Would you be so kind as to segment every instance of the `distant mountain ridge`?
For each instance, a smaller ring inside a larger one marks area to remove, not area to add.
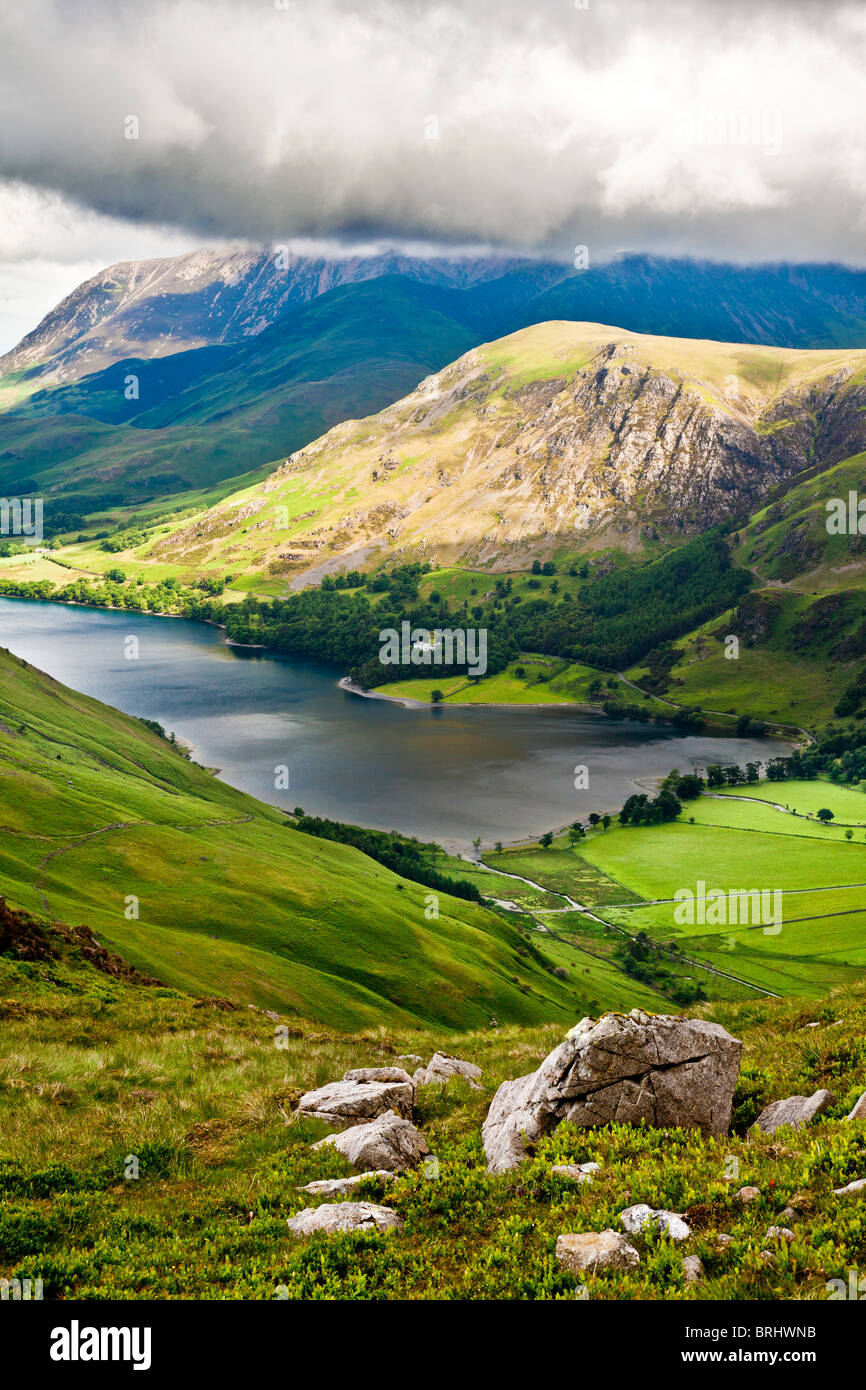
[[[790,348],[866,347],[866,272],[838,266],[739,266],[629,254],[582,272],[558,263],[497,257],[413,257],[394,252],[355,258],[303,257],[280,251],[202,249],[186,256],[112,266],[68,295],[0,364],[0,494],[40,490],[61,517],[174,499],[274,465],[345,419],[365,417],[404,397],[425,377],[479,345],[549,320],[601,323],[631,332]]]
[[[427,284],[464,289],[525,263],[512,259],[475,257],[422,259],[390,251],[376,256],[335,258],[298,256],[285,249],[222,251],[204,248],[178,257],[114,264],[81,285],[55,307],[16,347],[0,358],[0,373],[37,373],[42,382],[71,382],[127,357],[157,357],[206,346],[236,342],[257,335],[291,311],[342,285],[393,275]],[[561,267],[538,268],[534,283],[545,284]]]

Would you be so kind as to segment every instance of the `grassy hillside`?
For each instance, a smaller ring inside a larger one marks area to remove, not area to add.
[[[485,1173],[479,1130],[498,1082],[531,1071],[563,1035],[563,1024],[478,1029],[458,1036],[441,1030],[407,1031],[392,1023],[346,1035],[294,1020],[284,1049],[274,1046],[274,1024],[255,1011],[193,1000],[174,991],[140,986],[96,972],[63,946],[54,960],[0,959],[0,1014],[6,1042],[0,1076],[0,1276],[43,1279],[45,1298],[574,1299],[576,1283],[553,1260],[560,1232],[619,1229],[619,1212],[638,1201],[685,1213],[693,1232],[683,1247],[661,1239],[640,1242],[641,1268],[629,1274],[605,1273],[583,1279],[591,1299],[704,1300],[825,1299],[828,1281],[863,1267],[866,1259],[866,1207],[860,1194],[836,1198],[832,1190],[866,1175],[865,1127],[844,1121],[866,1078],[866,986],[840,988],[818,1005],[802,1001],[720,1004],[698,1011],[719,1021],[745,1043],[730,1137],[705,1141],[695,1133],[614,1126],[594,1131],[561,1126],[519,1171],[494,1178]],[[334,1150],[311,1150],[325,1126],[293,1116],[300,1093],[355,1066],[388,1064],[405,1051],[426,1056],[443,1046],[483,1067],[483,1090],[473,1093],[461,1082],[420,1090],[416,1118],[439,1162],[438,1177],[417,1170],[384,1187],[374,1182],[358,1195],[394,1206],[406,1223],[401,1234],[291,1238],[285,1217],[322,1199],[296,1190],[305,1182],[352,1171]],[[747,1137],[748,1127],[765,1103],[827,1086],[838,1099],[814,1126],[765,1138]],[[592,1184],[576,1186],[551,1175],[551,1164],[592,1161],[603,1165]],[[684,1282],[682,1254],[699,1254],[707,1275],[702,1284]],[[767,1241],[769,1224],[792,1225],[793,1243]],[[733,1196],[745,1183],[760,1188],[759,1200],[744,1207]],[[139,1178],[125,1179],[130,1153],[139,1159]]]
[[[436,920],[427,918],[428,889],[399,877],[351,847],[295,832],[280,812],[232,789],[192,763],[143,724],[63,686],[0,650],[0,891],[12,905],[69,924],[85,923],[104,945],[164,983],[197,993],[232,997],[344,1027],[425,1020],[459,1028],[487,1022],[491,1016],[527,1022],[566,1017],[579,1005],[580,989],[554,978],[527,936],[482,907],[442,894]]]

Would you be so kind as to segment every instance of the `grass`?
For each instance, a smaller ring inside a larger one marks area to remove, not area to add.
[[[832,1190],[866,1174],[866,1130],[842,1119],[861,1092],[866,1064],[866,985],[836,991],[819,1006],[800,1000],[718,1004],[703,1009],[745,1042],[731,1136],[707,1141],[694,1132],[613,1125],[581,1132],[565,1124],[537,1145],[531,1160],[513,1173],[491,1178],[484,1169],[479,1130],[498,1082],[531,1071],[562,1037],[563,1026],[485,1028],[462,1034],[379,1026],[343,1035],[296,1019],[277,1048],[273,1022],[246,1008],[228,1008],[103,976],[73,957],[39,963],[0,958],[0,1004],[6,1041],[0,1071],[0,1275],[44,1280],[46,1298],[119,1299],[573,1299],[579,1281],[594,1300],[806,1300],[827,1298],[829,1282],[866,1261],[866,1207],[861,1196],[835,1197]],[[428,1055],[441,1046],[483,1067],[482,1092],[457,1084],[420,1090],[415,1118],[438,1159],[438,1177],[417,1169],[384,1188],[373,1182],[357,1195],[395,1207],[406,1225],[400,1234],[291,1238],[285,1218],[323,1199],[297,1191],[303,1182],[352,1171],[335,1151],[309,1147],[325,1129],[292,1113],[300,1093],[355,1066],[393,1064],[402,1051]],[[560,1232],[620,1229],[620,1211],[638,1201],[685,1213],[693,1232],[683,1247],[659,1237],[636,1241],[642,1259],[637,1271],[572,1277],[553,1258]],[[827,1114],[808,1129],[753,1139],[747,1129],[766,1102],[820,1087],[837,1096]],[[602,1164],[593,1184],[576,1186],[551,1175],[552,1164],[588,1161]],[[706,1282],[689,1286],[682,1275],[683,1253],[701,1256]],[[764,1234],[769,1224],[793,1225],[795,1241],[771,1247]],[[733,1196],[744,1183],[760,1188],[759,1201],[742,1207]],[[138,1159],[138,1178],[128,1178],[130,1154]],[[790,1202],[798,1215],[781,1217]]]
[[[397,698],[408,698],[430,702],[433,690],[440,689],[444,703],[461,704],[550,704],[589,703],[588,686],[600,673],[590,667],[558,658],[527,654],[512,662],[502,672],[473,681],[460,677],[456,678],[428,677],[387,683],[376,688],[380,693]]]
[[[227,995],[346,1028],[383,1021],[431,1021],[463,1027],[495,1017],[526,1021],[567,1017],[579,1002],[575,989],[555,979],[521,931],[500,916],[464,900],[440,895],[438,920],[427,920],[427,889],[395,875],[351,847],[309,837],[294,831],[281,812],[227,786],[193,763],[139,722],[64,687],[0,650],[0,886],[11,904],[68,923],[86,923],[105,945],[164,983],[197,993]]]

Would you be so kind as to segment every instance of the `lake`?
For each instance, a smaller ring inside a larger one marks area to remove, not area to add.
[[[338,668],[318,662],[226,645],[221,629],[179,619],[0,598],[0,644],[69,686],[134,715],[154,719],[190,746],[195,760],[217,770],[227,782],[270,803],[380,829],[396,829],[464,851],[478,835],[487,846],[499,839],[506,843],[620,807],[627,796],[677,767],[684,772],[716,761],[733,762],[764,759],[788,748],[776,742],[701,734],[684,736],[673,730],[629,722],[614,723],[593,712],[565,707],[465,707],[410,708],[340,690]],[[575,790],[575,767],[588,768],[589,789]],[[279,768],[288,769],[288,789],[276,789]],[[128,637],[137,638],[138,657],[130,659]]]

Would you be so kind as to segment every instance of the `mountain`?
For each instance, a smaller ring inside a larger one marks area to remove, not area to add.
[[[85,923],[84,940],[123,957],[128,964],[170,986],[202,995],[225,996],[347,1028],[391,1022],[412,1026],[423,1020],[447,1027],[486,1026],[491,1016],[526,1022],[572,1018],[576,1002],[517,928],[472,902],[441,892],[437,921],[424,916],[429,888],[400,877],[356,849],[294,831],[282,813],[217,780],[142,722],[70,690],[0,648],[0,780],[3,803],[0,885],[10,907],[74,929]]]
[[[272,475],[160,538],[149,552],[152,559],[237,573],[255,571],[315,580],[325,573],[398,556],[512,568],[525,567],[529,557],[615,545],[630,550],[670,544],[718,523],[744,518],[808,467],[837,462],[866,449],[866,350],[814,352],[643,336],[600,325],[553,322],[529,328],[470,352],[376,416],[345,421],[314,443],[294,452]]]
[[[458,293],[388,275],[335,289],[296,310],[242,343],[216,345],[149,360],[128,359],[78,381],[37,392],[14,413],[0,414],[0,483],[7,493],[25,490],[21,481],[32,479],[60,509],[83,511],[197,489],[254,470],[315,438],[340,419],[378,410],[413,387],[421,377],[452,360],[475,342],[475,335],[454,316],[460,310]],[[138,384],[134,399],[127,400],[123,384],[132,376]]]
[[[837,266],[741,266],[630,255],[578,272],[559,263],[491,257],[417,258],[390,252],[368,257],[310,258],[271,252],[210,249],[175,258],[113,266],[69,295],[19,346],[0,360],[0,490],[9,495],[38,491],[50,500],[58,531],[77,529],[89,514],[147,504],[177,511],[177,498],[236,479],[249,483],[257,472],[306,444],[340,421],[378,411],[470,347],[554,319],[607,323],[630,331],[810,349],[866,346],[866,273]]]
[[[12,375],[19,390],[29,392],[35,384],[72,382],[125,359],[162,357],[199,347],[236,342],[257,335],[291,311],[340,286],[395,274],[419,283],[461,289],[498,276],[520,261],[478,257],[422,259],[389,252],[379,255],[336,258],[298,256],[284,248],[249,250],[204,248],[178,257],[114,264],[80,286],[55,307],[18,346],[0,358],[0,375]],[[549,267],[532,281],[535,292],[561,267]]]

